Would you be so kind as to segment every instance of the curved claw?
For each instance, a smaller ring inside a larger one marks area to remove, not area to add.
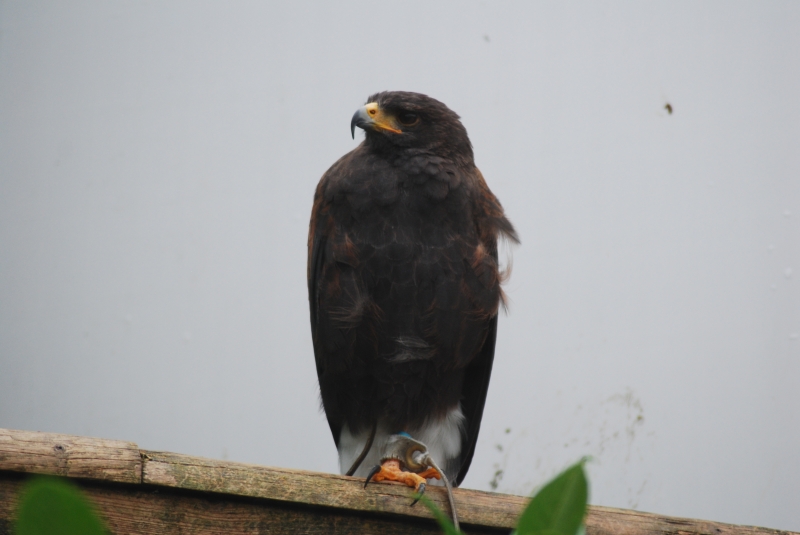
[[[380,465],[376,465],[371,469],[366,478],[365,485],[364,483],[364,488],[366,488],[369,483],[376,474],[381,471],[381,467]]]
[[[412,507],[418,502],[420,498],[425,492],[426,488],[426,484],[424,483],[420,483],[417,493],[416,497],[412,503],[409,505]]]

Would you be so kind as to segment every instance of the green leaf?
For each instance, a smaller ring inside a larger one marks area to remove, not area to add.
[[[444,513],[428,498],[424,495],[415,495],[414,497],[416,498],[430,510],[443,530],[446,535],[464,535],[461,531],[457,530],[448,516]]]
[[[21,493],[17,514],[16,528],[14,532],[17,535],[107,535],[102,523],[78,488],[65,480],[51,477],[37,477],[30,480],[24,487]]]
[[[516,531],[517,535],[577,535],[582,526],[587,506],[588,492],[588,485],[583,466],[586,460],[582,460],[564,471],[544,486],[531,500],[519,519]]]

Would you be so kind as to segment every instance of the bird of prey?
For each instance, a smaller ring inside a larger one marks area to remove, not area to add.
[[[357,110],[351,121],[351,134],[357,126],[365,131],[365,141],[331,166],[317,185],[311,217],[308,244],[308,284],[312,335],[322,403],[338,451],[341,471],[363,476],[381,460],[380,452],[392,435],[410,436],[423,443],[451,482],[462,483],[472,460],[487,393],[495,350],[498,310],[503,302],[503,273],[498,264],[498,239],[503,237],[518,243],[515,230],[475,164],[471,143],[458,115],[441,102],[422,94],[407,92],[380,92],[369,97],[366,105]],[[389,473],[377,479],[398,479]],[[423,478],[437,476],[426,471]]]

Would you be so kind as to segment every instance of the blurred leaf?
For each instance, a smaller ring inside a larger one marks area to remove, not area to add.
[[[461,531],[457,530],[449,517],[444,513],[428,498],[424,495],[419,496],[415,495],[414,498],[418,497],[420,502],[426,506],[432,513],[443,530],[446,535],[464,535]]]
[[[102,523],[80,491],[76,486],[62,479],[47,477],[37,477],[32,479],[22,489],[18,508],[15,535],[107,535]]]
[[[587,506],[588,492],[588,485],[584,470],[585,458],[564,471],[542,488],[532,499],[520,517],[516,531],[517,535],[577,535],[582,526]]]

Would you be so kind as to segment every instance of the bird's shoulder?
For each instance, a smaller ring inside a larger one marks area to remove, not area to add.
[[[317,210],[329,205],[345,205],[360,210],[391,206],[400,201],[405,202],[411,209],[426,212],[442,208],[472,212],[477,209],[496,214],[499,204],[488,188],[479,170],[471,163],[457,162],[428,151],[407,150],[400,154],[386,154],[374,153],[363,143],[339,159],[325,172],[319,182],[315,194]]]
[[[334,163],[322,177],[317,188],[311,222],[311,232],[335,240],[335,235],[358,243],[369,242],[377,245],[386,241],[397,241],[399,235],[410,246],[415,243],[456,243],[451,239],[460,235],[459,243],[493,252],[500,234],[517,241],[513,227],[505,217],[502,206],[489,188],[482,174],[474,164],[460,165],[440,156],[423,151],[408,151],[392,159],[369,150],[363,143]]]
[[[501,235],[513,243],[519,243],[519,239],[513,225],[506,217],[501,203],[489,188],[480,170],[476,166],[473,178],[471,198],[474,206],[476,220],[480,233],[481,241],[485,243],[495,242]]]

